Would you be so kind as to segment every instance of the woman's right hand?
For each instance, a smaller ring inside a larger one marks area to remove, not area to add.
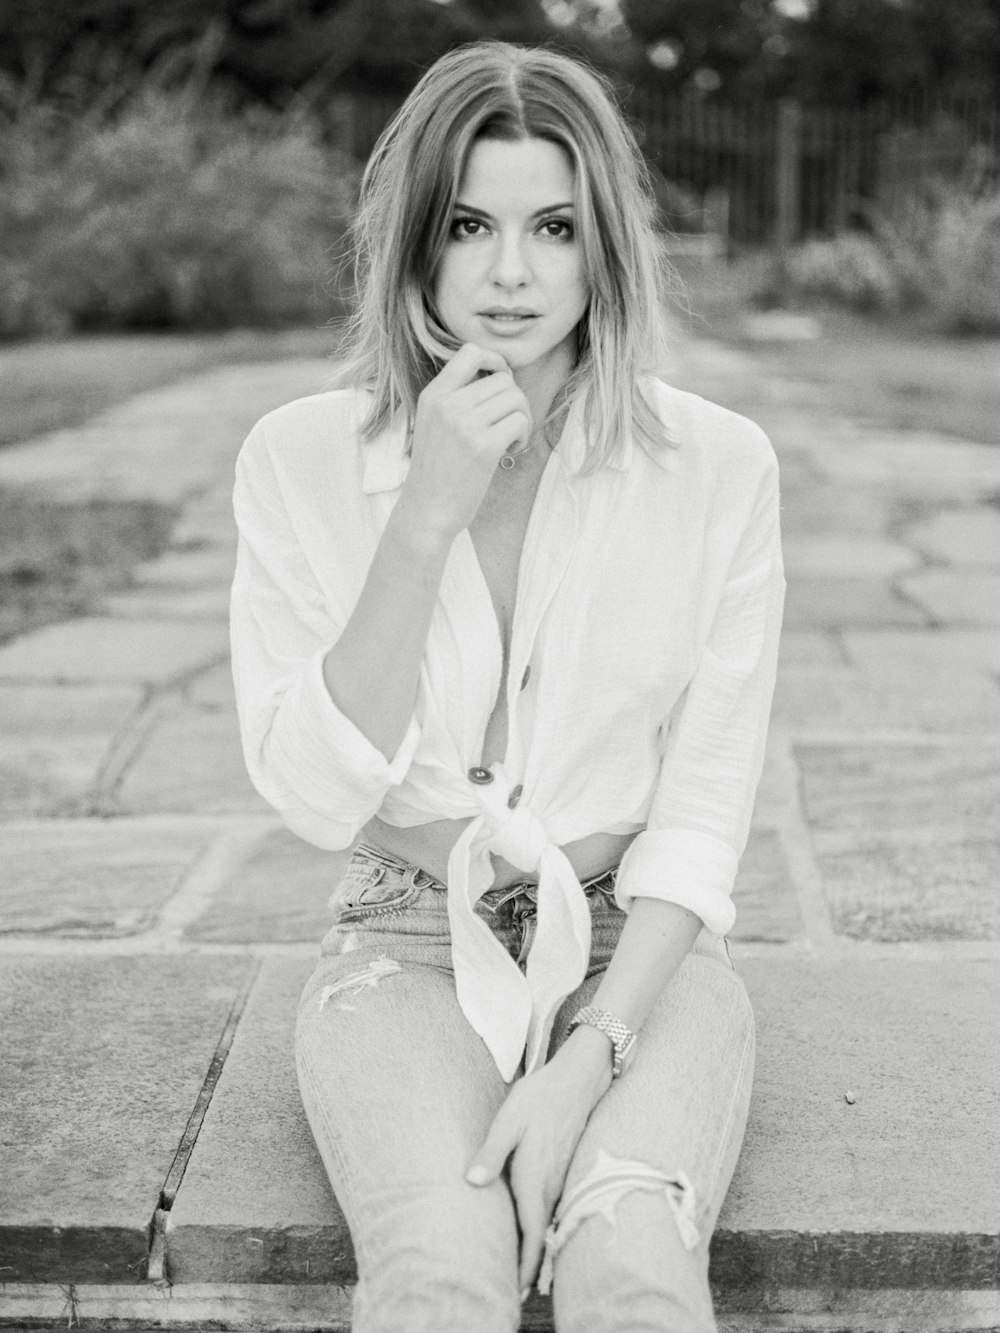
[[[502,454],[519,441],[526,442],[532,429],[530,406],[500,354],[466,342],[419,395],[412,441],[411,464],[400,498],[400,506],[444,539],[452,539],[472,522],[482,502]]]

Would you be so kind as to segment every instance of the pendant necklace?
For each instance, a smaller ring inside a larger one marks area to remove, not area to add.
[[[517,459],[533,451],[534,431],[526,444],[513,452],[506,452],[500,457],[499,466],[505,470],[512,470],[516,465]],[[559,428],[560,432],[565,421],[568,410],[568,405],[562,412],[559,418]]]
[[[530,454],[533,450],[533,444],[535,433],[533,431],[527,443],[520,448],[511,452],[506,452],[500,457],[499,466],[505,470],[512,470],[516,465],[518,459],[523,455]]]

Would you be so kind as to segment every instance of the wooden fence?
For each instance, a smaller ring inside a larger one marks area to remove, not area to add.
[[[707,219],[724,217],[727,238],[735,243],[787,245],[807,235],[832,234],[870,217],[873,209],[887,215],[916,187],[930,179],[958,180],[976,175],[1000,184],[1000,107],[983,102],[882,104],[863,110],[803,106],[791,100],[727,103],[709,97],[665,96],[661,90],[636,87],[625,93],[624,106],[648,158],[662,184],[661,201],[669,225],[681,234],[702,231]],[[351,153],[364,160],[400,99],[338,95],[328,107],[334,137]]]

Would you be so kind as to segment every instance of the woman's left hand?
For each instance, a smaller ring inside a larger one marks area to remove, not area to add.
[[[608,1039],[594,1028],[576,1028],[550,1062],[513,1084],[465,1178],[477,1187],[490,1184],[501,1176],[506,1161],[510,1157],[509,1184],[514,1199],[521,1235],[519,1282],[523,1301],[538,1273],[543,1253],[545,1234],[564,1186],[569,1166],[592,1109],[611,1083],[611,1055]]]

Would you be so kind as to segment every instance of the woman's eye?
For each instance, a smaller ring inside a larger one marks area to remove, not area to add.
[[[478,235],[483,224],[480,220],[470,217],[458,217],[453,220],[451,227],[451,235],[457,239],[462,239]]]
[[[542,230],[546,235],[560,239],[571,239],[573,235],[573,226],[569,219],[563,218],[551,218],[542,223]]]

